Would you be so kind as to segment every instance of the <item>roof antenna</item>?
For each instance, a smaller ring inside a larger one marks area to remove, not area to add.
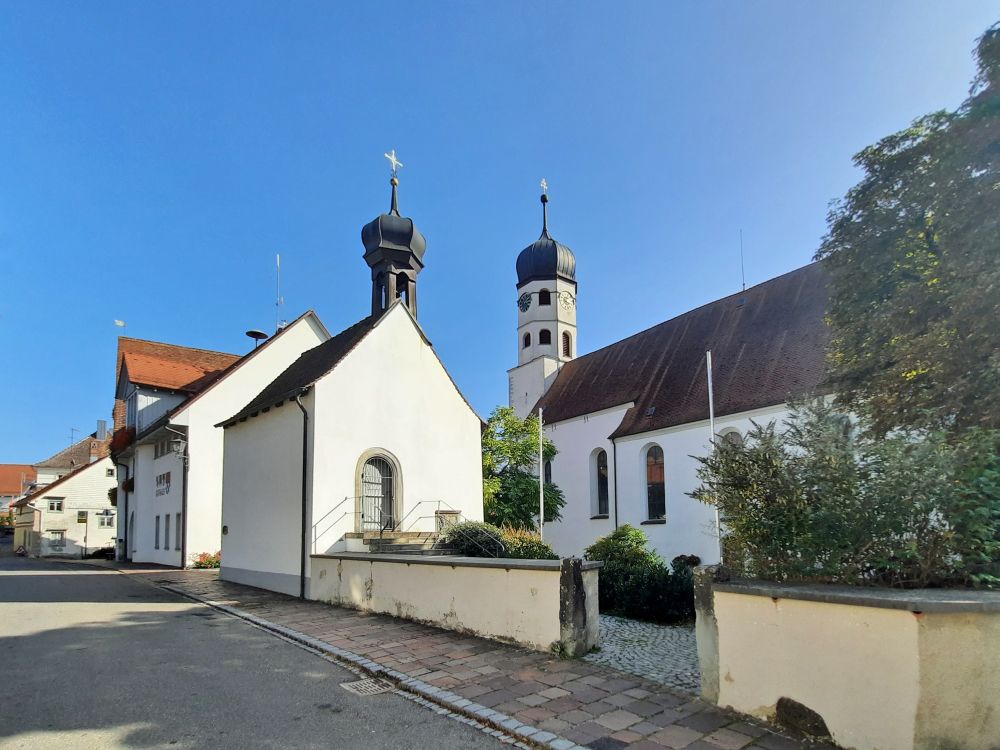
[[[280,254],[276,254],[276,332],[281,330],[287,326],[287,321],[281,317],[282,308],[284,304],[284,300],[281,294],[281,282],[280,277],[281,273],[280,258]]]
[[[745,292],[746,288],[744,262],[743,237],[743,232],[741,227],[739,231],[740,241],[740,253],[741,269],[742,287],[742,291]]]

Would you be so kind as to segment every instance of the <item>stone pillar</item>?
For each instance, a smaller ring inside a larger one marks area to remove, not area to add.
[[[598,573],[601,563],[586,562],[578,558],[568,558],[561,561],[560,580],[560,635],[559,650],[561,655],[572,658],[584,655],[597,645],[599,634]]]
[[[703,699],[714,704],[718,704],[719,694],[719,649],[718,624],[715,615],[713,585],[721,566],[696,566],[693,571],[694,581],[694,599],[696,615],[696,624],[695,629],[701,679],[701,695]]]

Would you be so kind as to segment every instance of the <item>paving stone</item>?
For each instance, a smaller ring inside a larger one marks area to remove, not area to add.
[[[533,694],[520,697],[516,700],[529,706],[538,706],[543,704],[549,702],[549,699],[537,694]]]
[[[591,750],[622,750],[628,746],[628,742],[614,737],[603,737],[595,740],[585,746]]]
[[[691,728],[675,725],[670,725],[649,736],[651,739],[675,750],[679,750],[686,747],[703,736],[703,733]]]
[[[675,723],[683,726],[699,730],[703,733],[711,732],[732,722],[732,717],[710,709],[707,709],[681,719]]]
[[[556,687],[551,687],[545,690],[542,690],[539,694],[547,699],[552,700],[570,695],[569,691]]]
[[[754,738],[759,737],[767,733],[767,731],[764,727],[745,721],[740,721],[726,726],[725,728]]]
[[[723,750],[739,750],[752,742],[754,738],[732,730],[727,727],[715,731],[711,734],[705,737],[705,740]]]
[[[770,733],[768,733],[758,738],[754,741],[754,747],[760,747],[769,750],[800,750],[803,746],[803,744],[782,736]]]
[[[600,716],[595,720],[600,724],[614,731],[625,729],[641,721],[641,717],[624,710],[615,710]]]

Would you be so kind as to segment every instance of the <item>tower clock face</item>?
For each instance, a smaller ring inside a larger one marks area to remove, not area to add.
[[[521,312],[527,312],[531,305],[531,295],[528,293],[523,293],[518,300],[518,306]]]
[[[575,306],[575,299],[570,292],[562,291],[559,296],[559,304],[563,309],[568,310]]]

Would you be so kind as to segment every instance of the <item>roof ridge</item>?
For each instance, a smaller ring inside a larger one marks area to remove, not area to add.
[[[198,351],[206,353],[241,358],[243,355],[236,354],[219,350],[208,349],[200,347],[195,347],[148,339],[142,339],[131,337],[119,336],[119,341],[125,340],[171,347],[175,348],[184,349],[191,351]]]

